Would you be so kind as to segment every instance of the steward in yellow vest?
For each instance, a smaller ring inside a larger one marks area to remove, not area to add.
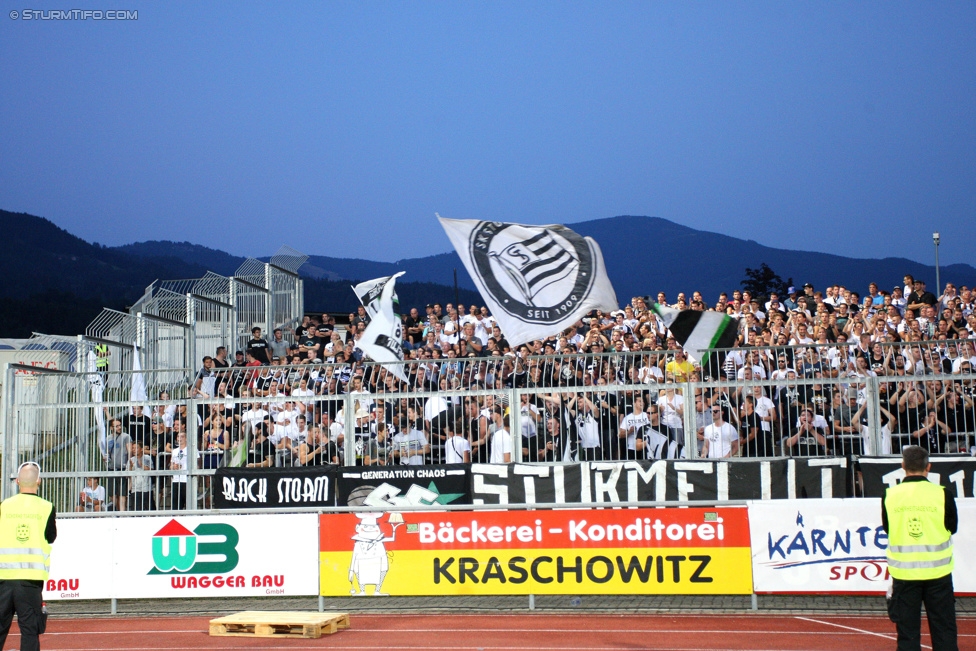
[[[953,558],[952,534],[956,533],[958,522],[955,501],[950,489],[928,482],[927,475],[931,467],[926,449],[917,446],[908,446],[902,450],[902,467],[907,475],[900,485],[888,488],[882,501],[882,524],[888,535],[888,567],[893,581],[891,597],[888,602],[889,619],[896,624],[899,651],[916,651],[921,649],[921,606],[924,601],[932,639],[932,651],[958,651],[954,591],[952,580]]]
[[[109,347],[105,344],[97,344],[94,348],[96,356],[96,371],[103,372],[108,370],[110,353]]]
[[[40,473],[37,464],[30,462],[20,466],[17,480],[19,494],[0,502],[0,649],[2,649],[10,628],[14,612],[16,612],[21,633],[21,651],[39,651],[38,635],[44,631],[46,617],[42,612],[42,590],[49,573],[51,546],[57,535],[55,510],[52,504],[37,495],[40,484]]]

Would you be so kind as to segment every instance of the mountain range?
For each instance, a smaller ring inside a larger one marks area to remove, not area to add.
[[[78,334],[97,314],[100,306],[122,309],[137,300],[155,279],[199,278],[208,270],[231,276],[246,258],[188,242],[148,241],[111,248],[89,243],[40,217],[0,210],[0,230],[7,244],[0,261],[0,337],[24,337],[34,330],[54,334]],[[579,234],[594,237],[603,251],[606,267],[621,305],[638,295],[653,295],[662,290],[672,299],[678,291],[700,290],[708,302],[714,302],[720,292],[740,288],[747,269],[766,264],[784,279],[792,278],[798,286],[810,281],[817,289],[836,282],[864,292],[871,281],[886,289],[899,285],[905,273],[924,278],[934,292],[935,268],[902,258],[858,259],[818,252],[778,249],[730,236],[697,230],[657,217],[620,216],[570,224]],[[401,305],[422,307],[427,301],[454,302],[454,273],[457,269],[460,301],[481,303],[472,282],[454,251],[437,255],[386,262],[312,255],[299,272],[305,277],[305,304],[308,311],[350,311],[358,303],[349,288],[350,282],[406,271],[397,286]],[[941,268],[941,277],[961,285],[976,286],[976,267],[956,263]],[[812,244],[814,233],[798,235],[798,244]]]
[[[611,218],[581,222],[569,225],[579,234],[593,237],[602,248],[608,273],[622,305],[635,296],[653,295],[662,290],[672,299],[679,292],[701,291],[706,300],[715,302],[720,292],[741,288],[746,268],[756,268],[765,263],[785,280],[792,277],[797,287],[809,282],[819,290],[829,284],[842,284],[863,294],[871,281],[888,290],[901,285],[905,273],[925,279],[930,290],[935,291],[935,267],[902,258],[858,259],[821,252],[779,249],[765,246],[753,241],[694,229],[657,217],[619,216]],[[453,272],[457,270],[459,287],[475,290],[475,286],[454,251],[431,256],[386,262],[312,255],[300,272],[305,276],[328,280],[360,280],[406,271],[403,279],[445,285],[453,285]],[[178,257],[192,264],[220,263],[231,273],[245,259],[190,244],[155,241],[117,247],[119,251],[156,258]],[[961,285],[976,286],[976,268],[962,263],[940,267],[941,277]],[[797,238],[805,243],[811,239]]]

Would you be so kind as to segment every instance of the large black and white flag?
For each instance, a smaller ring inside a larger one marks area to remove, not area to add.
[[[509,223],[445,219],[437,217],[510,344],[516,345],[558,334],[593,309],[614,310],[618,307],[615,293],[607,275],[599,245],[591,238],[585,238],[562,225],[535,226]]]
[[[718,377],[718,372],[714,369],[720,369],[724,351],[715,351],[711,349],[728,349],[735,345],[738,332],[738,321],[721,312],[689,310],[677,310],[654,302],[652,309],[661,319],[674,337],[693,361],[698,361],[703,369],[713,369],[705,374]]]
[[[400,272],[392,277],[370,281],[362,284],[382,284],[382,289],[378,297],[370,301],[376,313],[371,313],[371,319],[357,345],[366,355],[375,361],[383,363],[385,368],[403,381],[407,381],[403,368],[404,354],[402,344],[402,322],[394,307],[395,285],[396,278],[404,273]],[[364,306],[371,310],[366,301],[363,301]]]
[[[379,310],[380,300],[383,290],[388,283],[395,283],[395,279],[403,275],[406,272],[400,272],[392,276],[384,277],[362,282],[352,287],[357,297],[366,310],[370,318],[373,318]],[[394,290],[392,297],[394,313],[396,313],[399,305],[398,298]]]

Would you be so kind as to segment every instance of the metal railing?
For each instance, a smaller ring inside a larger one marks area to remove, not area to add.
[[[187,509],[209,509],[210,477],[220,464],[279,466],[323,464],[370,465],[515,462],[556,463],[569,461],[714,457],[845,456],[897,454],[904,443],[923,444],[935,453],[969,453],[976,430],[976,375],[825,377],[670,383],[626,382],[653,357],[637,354],[625,357],[597,356],[443,360],[431,368],[427,359],[408,364],[409,383],[400,382],[378,365],[369,363],[244,367],[215,371],[197,392],[188,369],[142,371],[149,400],[135,403],[130,397],[134,373],[113,371],[100,378],[106,388],[100,402],[94,397],[93,375],[11,367],[6,376],[3,470],[8,479],[22,461],[38,461],[45,470],[45,493],[62,511],[83,508],[79,498],[91,476],[117,496],[112,507],[129,509],[129,488],[151,486],[152,504],[158,508],[186,500]],[[150,464],[139,464],[124,438],[141,441]],[[175,468],[173,455],[181,431],[187,434],[186,447]],[[133,506],[149,498],[132,496]]]

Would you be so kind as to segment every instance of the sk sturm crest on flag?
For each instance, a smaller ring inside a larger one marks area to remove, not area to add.
[[[723,353],[711,353],[709,349],[725,349],[734,347],[738,332],[738,321],[723,313],[692,310],[677,310],[654,302],[652,309],[660,317],[671,333],[693,361],[698,361],[703,369],[703,374],[718,379],[720,375]]]
[[[437,215],[440,222],[510,344],[515,345],[557,334],[593,309],[614,310],[618,308],[615,294],[606,272],[600,248],[592,238],[585,238],[562,225],[536,226],[485,221],[444,219]]]
[[[371,314],[371,319],[357,345],[368,356],[375,361],[383,363],[385,368],[403,381],[407,381],[403,368],[404,353],[402,346],[402,322],[394,307],[395,287],[396,278],[404,274],[401,272],[391,277],[369,281],[353,288],[369,312],[370,307],[359,293],[358,287],[381,285],[382,289],[378,298],[370,302],[376,311]]]

